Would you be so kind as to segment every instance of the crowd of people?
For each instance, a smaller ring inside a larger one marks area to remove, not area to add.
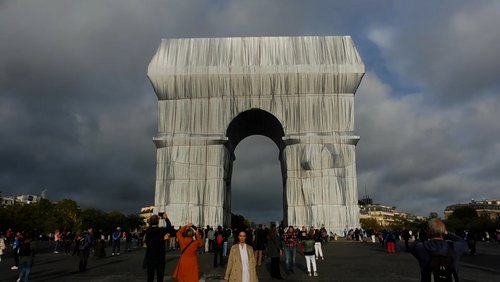
[[[105,250],[108,245],[114,247],[111,255],[120,255],[120,244],[116,244],[112,233],[107,235],[101,230],[95,231],[91,226],[81,231],[72,232],[71,230],[56,230],[52,233],[45,235],[37,231],[14,231],[9,228],[4,233],[0,233],[0,262],[2,262],[2,256],[5,252],[12,251],[13,263],[10,270],[17,270],[19,274],[17,281],[27,282],[32,268],[36,252],[36,242],[43,240],[53,241],[54,245],[53,252],[55,254],[63,253],[67,255],[79,257],[78,270],[81,272],[86,271],[87,267],[88,258],[92,252],[96,257],[101,258],[106,256]],[[132,242],[136,242],[135,247],[142,246],[141,234],[134,234],[129,231],[120,232],[118,240],[125,241],[125,252],[132,250]],[[118,226],[116,230],[121,231]]]
[[[225,281],[257,281],[256,270],[268,260],[270,265],[269,269],[271,277],[277,279],[284,279],[280,270],[281,259],[284,258],[285,272],[289,275],[294,275],[296,266],[296,257],[298,253],[304,256],[308,276],[319,276],[318,263],[325,259],[322,248],[329,241],[337,238],[337,234],[329,234],[324,226],[318,228],[301,226],[301,228],[259,224],[253,228],[242,230],[232,229],[222,226],[212,226],[198,227],[190,223],[176,228],[172,225],[166,213],[154,215],[150,218],[149,227],[141,232],[124,231],[119,227],[108,233],[88,227],[81,231],[58,230],[47,236],[54,241],[53,253],[79,256],[78,271],[86,271],[89,256],[93,254],[99,258],[106,257],[106,248],[111,248],[111,256],[119,256],[123,245],[126,253],[137,247],[147,247],[143,265],[147,272],[147,281],[163,281],[165,266],[165,253],[169,250],[178,250],[181,254],[172,277],[180,281],[199,281],[197,255],[204,254],[213,255],[213,268],[225,268]],[[430,276],[435,274],[430,262],[434,255],[451,258],[451,275],[458,276],[458,261],[461,255],[468,251],[470,255],[476,255],[476,241],[497,241],[500,245],[500,229],[493,235],[482,232],[463,231],[456,235],[447,231],[443,222],[437,219],[431,219],[428,230],[411,231],[404,228],[398,231],[394,230],[368,231],[358,228],[344,231],[344,239],[375,242],[376,237],[387,253],[396,253],[403,244],[406,252],[411,252],[417,259],[421,268],[422,281],[430,281]],[[37,232],[16,232],[9,229],[4,233],[0,233],[0,263],[4,253],[12,250],[13,262],[11,269],[20,271],[18,281],[28,281],[36,252],[36,240],[44,237]]]
[[[152,236],[168,240],[168,248],[181,250],[181,257],[172,277],[181,281],[198,281],[197,272],[192,269],[198,269],[196,254],[213,254],[213,268],[225,268],[225,281],[256,281],[256,268],[262,266],[266,259],[270,259],[270,275],[276,279],[284,279],[280,271],[280,257],[285,256],[286,274],[294,274],[295,260],[297,253],[304,255],[309,276],[318,276],[318,271],[316,261],[323,261],[322,244],[326,243],[330,238],[325,227],[307,229],[304,225],[299,229],[292,226],[284,228],[273,225],[268,226],[260,224],[255,228],[248,228],[244,230],[234,230],[221,226],[214,227],[210,226],[202,227],[197,227],[192,224],[180,227],[176,231],[171,225],[169,219],[165,218],[166,226],[162,229],[157,226],[157,216],[152,216],[151,229],[147,231],[145,241],[148,246],[148,233],[156,234],[157,230],[162,230],[162,236]],[[153,271],[148,271],[148,281],[153,281]],[[245,280],[235,279],[242,276]],[[149,243],[155,246],[159,243]],[[151,249],[158,250],[157,246]],[[158,275],[163,275],[161,271]]]

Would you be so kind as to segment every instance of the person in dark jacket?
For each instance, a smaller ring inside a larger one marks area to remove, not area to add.
[[[30,273],[34,262],[35,250],[35,243],[33,240],[33,235],[31,232],[27,232],[24,237],[19,248],[19,253],[20,267],[21,269],[19,275],[19,279],[16,281],[28,282]]]
[[[87,230],[82,232],[80,236],[79,245],[79,253],[80,257],[79,266],[79,271],[82,272],[86,270],[87,266],[88,259],[90,252],[90,250],[93,244],[93,228],[89,227]]]
[[[216,231],[214,235],[215,239],[214,246],[214,254],[213,267],[215,268],[219,266],[224,268],[223,248],[223,242],[225,241],[220,242],[218,241],[218,237],[220,234],[223,238],[224,236],[224,232],[221,226],[218,226]]]
[[[282,249],[281,245],[280,236],[277,231],[276,225],[273,224],[268,234],[267,242],[267,254],[271,259],[271,265],[270,267],[271,277],[275,279],[281,280],[285,279],[281,276],[280,269],[280,258],[282,255]]]
[[[149,219],[150,227],[146,230],[145,239],[145,243],[147,247],[146,252],[145,258],[144,265],[147,269],[147,281],[152,282],[156,273],[157,277],[157,281],[163,281],[165,268],[165,242],[166,238],[165,235],[171,231],[172,227],[170,220],[168,218],[167,213],[163,213],[163,218],[166,224],[166,227],[159,227],[159,221],[160,217],[156,215],[151,216],[150,221]]]
[[[410,251],[419,263],[421,275],[421,282],[431,282],[431,265],[432,257],[437,255],[446,257],[448,255],[449,241],[453,242],[452,260],[454,273],[458,278],[458,271],[459,259],[467,251],[467,244],[461,237],[447,231],[445,225],[441,220],[434,218],[429,221],[429,230],[430,240],[416,243],[411,247]]]

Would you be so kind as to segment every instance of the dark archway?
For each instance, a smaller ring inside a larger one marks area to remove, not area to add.
[[[234,153],[237,146],[241,141],[247,137],[254,135],[261,135],[270,138],[275,143],[279,150],[279,158],[282,181],[283,197],[282,195],[283,213],[283,217],[286,217],[286,201],[285,196],[286,194],[284,190],[286,186],[286,170],[283,165],[282,158],[282,153],[285,146],[283,139],[285,134],[281,123],[275,116],[268,112],[260,109],[252,109],[241,113],[234,118],[229,125],[226,134],[228,141],[227,145],[233,157],[232,161],[234,161],[235,157]],[[231,212],[231,183],[233,168],[233,163],[231,162],[230,167],[230,175],[226,181],[227,188],[224,207],[226,211]]]
[[[231,152],[234,152],[234,149],[240,141],[249,136],[254,135],[262,135],[270,138],[278,147],[281,152],[285,146],[282,137],[284,137],[284,132],[283,127],[278,119],[270,113],[260,109],[252,109],[241,113],[232,120],[228,127],[226,134],[229,140]]]

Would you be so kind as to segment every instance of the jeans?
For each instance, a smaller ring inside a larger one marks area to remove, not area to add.
[[[226,257],[227,255],[227,249],[228,243],[229,242],[225,241],[223,243],[223,256]]]
[[[33,263],[33,261],[25,261],[20,265],[21,267],[19,278],[21,282],[28,282],[29,276]]]
[[[120,240],[113,240],[112,245],[112,253],[116,253],[119,254],[120,252]]]
[[[285,249],[285,253],[286,259],[285,257],[286,263],[286,267],[287,271],[293,271],[293,268],[295,264],[295,262],[296,248],[290,248],[286,247]]]

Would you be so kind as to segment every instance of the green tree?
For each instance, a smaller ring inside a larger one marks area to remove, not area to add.
[[[361,227],[365,230],[369,230],[380,231],[382,228],[375,218],[361,218],[360,221]]]
[[[475,209],[471,206],[462,206],[457,208],[456,208],[446,221],[447,229],[454,232],[459,232],[467,229],[471,229],[476,227],[478,223],[478,215]]]
[[[126,216],[124,220],[124,228],[132,231],[141,229],[144,225],[145,224],[141,217],[137,214],[130,214]]]
[[[81,230],[84,228],[92,227],[97,230],[104,230],[108,229],[107,222],[107,214],[104,212],[100,210],[93,208],[85,208],[81,213],[81,226],[78,228]]]
[[[36,212],[33,216],[35,220],[38,224],[38,230],[44,233],[55,232],[53,231],[59,227],[58,219],[54,215],[55,211],[54,204],[49,201],[50,200],[45,199],[41,199],[40,201],[32,204],[36,211]]]
[[[241,215],[239,215],[231,214],[231,228],[233,229],[244,230],[250,227],[250,222]]]
[[[115,210],[110,212],[106,215],[106,220],[105,222],[106,226],[104,230],[110,232],[114,230],[118,227],[123,227],[125,222],[125,216],[124,214],[120,212]]]
[[[78,205],[75,201],[68,199],[64,199],[55,204],[54,211],[54,216],[57,220],[59,229],[62,230],[66,229],[71,230],[75,230],[81,226],[80,213],[81,213],[80,209]]]

